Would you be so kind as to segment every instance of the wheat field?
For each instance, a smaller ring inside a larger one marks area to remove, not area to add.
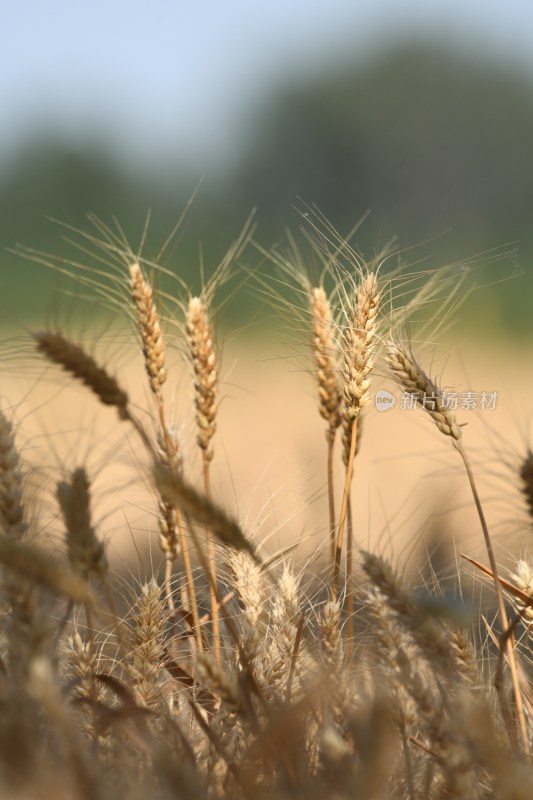
[[[248,225],[197,294],[176,278],[170,291],[162,285],[170,271],[130,246],[120,228],[93,219],[91,230],[71,232],[82,256],[68,260],[21,248],[18,255],[67,275],[78,297],[112,311],[116,322],[104,332],[97,322],[81,331],[71,319],[56,319],[46,327],[3,337],[0,418],[0,552],[2,596],[0,770],[1,796],[17,798],[407,798],[529,798],[533,775],[530,758],[533,703],[529,649],[533,599],[533,568],[527,558],[533,507],[533,473],[523,356],[493,343],[452,345],[453,335],[443,329],[468,289],[471,271],[463,264],[421,272],[385,252],[368,263],[318,215],[308,237],[309,260],[294,246],[265,253],[270,269],[252,275],[243,265],[253,232]],[[285,323],[276,327],[276,341],[242,334],[233,342],[224,330],[217,295],[231,273],[241,270]]]

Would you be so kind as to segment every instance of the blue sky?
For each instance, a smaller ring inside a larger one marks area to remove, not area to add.
[[[271,87],[299,75],[318,73],[347,58],[377,56],[392,41],[414,35],[437,37],[472,51],[491,52],[500,60],[521,63],[533,70],[533,2],[529,0],[498,2],[475,0],[359,0],[272,0],[268,3],[240,0],[194,2],[98,0],[85,3],[62,0],[19,0],[3,4],[0,20],[0,139],[4,149],[31,137],[42,124],[65,137],[111,140],[118,151],[130,156],[154,159],[169,149],[184,152],[207,168],[222,153],[228,154],[238,146],[250,114]]]

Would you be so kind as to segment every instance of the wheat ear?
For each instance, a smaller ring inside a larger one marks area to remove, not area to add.
[[[11,670],[20,672],[20,677],[25,679],[31,658],[34,654],[34,646],[42,621],[36,607],[35,589],[31,581],[22,575],[8,572],[2,576],[3,589],[11,611],[7,621],[7,654]],[[7,550],[22,548],[27,528],[22,497],[23,483],[21,466],[11,421],[0,410],[0,542]]]
[[[155,464],[154,476],[156,484],[164,497],[180,506],[185,514],[214,533],[221,543],[236,550],[243,550],[249,553],[257,563],[261,563],[252,544],[245,535],[238,524],[208,498],[198,492],[183,480],[182,476],[174,473],[162,464]]]
[[[108,565],[103,544],[98,539],[91,520],[90,497],[90,483],[85,469],[81,467],[73,471],[69,481],[62,481],[57,484],[57,496],[66,527],[66,538],[69,562],[74,570],[84,579],[94,576],[101,580],[105,580],[108,570]]]
[[[53,559],[41,549],[0,536],[0,563],[36,585],[42,586],[75,602],[97,606],[97,600],[89,584],[71,569]]]
[[[22,538],[26,530],[22,497],[22,475],[18,450],[15,443],[13,427],[11,422],[0,409],[0,526],[2,532],[15,539]]]
[[[334,326],[329,299],[322,287],[314,287],[310,293],[313,336],[313,351],[316,368],[316,377],[318,386],[319,402],[319,413],[327,422],[326,438],[327,442],[327,474],[331,557],[333,562],[335,551],[335,526],[336,522],[335,509],[333,463],[335,436],[341,421],[341,406],[342,398],[339,382]]]
[[[210,498],[210,479],[209,464],[213,457],[213,448],[212,441],[216,428],[218,377],[218,361],[204,300],[199,297],[190,297],[186,318],[186,329],[189,354],[195,375],[194,390],[194,401],[196,409],[197,442],[202,454],[205,497]],[[210,584],[210,597],[212,624],[213,646],[216,661],[220,660],[220,627],[218,606],[215,589],[217,580],[215,550],[211,531],[207,529],[207,543],[208,563],[211,577]]]
[[[442,392],[436,383],[430,379],[411,353],[398,341],[390,341],[387,346],[387,361],[393,375],[404,391],[415,396],[418,403],[428,414],[442,433],[451,439],[464,464],[482,529],[490,565],[492,571],[499,613],[505,636],[505,646],[507,651],[517,712],[524,749],[529,753],[529,744],[517,663],[516,659],[514,635],[510,627],[490,534],[470,462],[462,441],[462,431],[456,422],[455,415],[444,401]]]
[[[159,316],[151,285],[144,275],[138,262],[134,262],[129,265],[129,281],[132,300],[135,308],[137,325],[141,339],[145,368],[149,381],[150,388],[157,407],[160,428],[159,443],[159,454],[162,460],[173,469],[178,469],[181,462],[177,440],[172,434],[166,419],[164,398],[162,389],[167,377],[166,355],[164,339],[161,328]],[[193,620],[198,620],[198,610],[188,543],[186,539],[181,512],[177,508],[160,496],[159,511],[160,544],[166,558],[165,581],[166,600],[170,610],[175,609],[171,586],[172,567],[181,546],[192,616]]]
[[[69,651],[69,664],[72,676],[76,684],[73,694],[75,699],[80,702],[83,710],[83,729],[85,734],[95,742],[99,739],[93,705],[102,702],[103,696],[103,690],[97,679],[100,668],[101,650],[95,644],[94,637],[84,640],[75,626],[73,633],[68,639]]]
[[[211,461],[213,457],[212,441],[216,428],[218,375],[217,358],[204,301],[198,297],[191,297],[187,311],[186,328],[189,351],[195,377],[195,386],[194,401],[196,409],[197,443],[202,451],[205,462]]]
[[[60,334],[44,331],[33,334],[38,350],[49,360],[60,366],[88,387],[99,399],[104,404],[116,407],[121,419],[129,419],[128,396],[126,392],[122,390],[117,381],[88,354],[80,346],[73,343]]]
[[[342,503],[337,535],[333,581],[334,591],[337,591],[344,532],[348,509],[352,476],[357,440],[358,419],[361,409],[369,402],[370,374],[374,365],[375,343],[380,297],[380,293],[376,274],[372,272],[367,275],[355,291],[349,320],[343,335],[343,366],[342,373],[345,409],[343,423],[346,437],[349,431],[350,445]]]
[[[141,337],[146,370],[149,378],[152,391],[157,397],[167,377],[165,350],[158,314],[154,300],[152,288],[144,276],[138,262],[129,265],[130,287],[138,319],[138,326]]]
[[[403,625],[410,633],[417,646],[431,664],[435,671],[439,670],[444,677],[453,679],[457,672],[457,666],[448,636],[436,620],[427,615],[416,602],[400,578],[384,559],[376,555],[362,551],[362,567],[374,585],[387,600],[389,607],[397,616]]]
[[[521,489],[527,504],[529,514],[532,519],[533,517],[533,452],[529,449],[526,456],[521,463],[519,473],[521,481]]]
[[[413,356],[401,343],[392,340],[387,343],[387,363],[397,382],[406,393],[414,397],[419,406],[427,412],[442,433],[450,437],[457,443],[461,442],[462,432],[456,421],[454,412],[447,406],[442,392],[435,382],[425,373]]]
[[[89,388],[103,404],[116,407],[121,420],[126,420],[132,425],[139,436],[151,457],[155,457],[153,445],[139,420],[132,414],[127,393],[121,388],[116,379],[112,376],[102,367],[80,346],[73,343],[60,334],[44,331],[33,334],[38,352],[42,353],[48,360],[62,368]]]
[[[154,710],[161,705],[162,693],[159,683],[159,677],[165,662],[165,649],[164,636],[167,613],[161,595],[161,591],[154,577],[150,581],[143,585],[133,611],[133,626],[130,638],[129,658],[125,665],[134,688],[137,702],[143,706]]]

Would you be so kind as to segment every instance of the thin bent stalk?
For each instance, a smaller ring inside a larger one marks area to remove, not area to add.
[[[211,612],[212,628],[213,649],[216,662],[220,662],[221,656],[220,624],[219,609],[219,603],[216,590],[216,558],[213,534],[207,530],[207,558],[210,576],[209,587]],[[203,468],[205,493],[207,498],[211,500],[209,466],[209,460],[204,457]]]
[[[493,575],[499,613],[505,634],[509,629],[509,622],[499,578],[498,569],[486,520],[469,460],[461,440],[456,445],[465,466],[482,529],[490,565]],[[530,749],[524,710],[514,646],[515,642],[513,634],[506,636],[505,646],[507,651],[519,724],[524,750],[528,755]]]
[[[377,327],[380,298],[377,276],[374,272],[369,272],[354,289],[349,318],[343,336],[343,367],[342,372],[344,403],[344,439],[346,474],[341,511],[338,528],[333,576],[333,597],[337,596],[344,532],[350,495],[354,460],[357,450],[358,424],[360,412],[368,404],[372,370],[374,365]]]
[[[336,519],[335,504],[334,481],[334,459],[335,437],[335,431],[332,431],[328,437],[327,464],[328,497],[329,519],[330,541],[331,562],[333,565],[335,561],[336,541]]]
[[[187,587],[188,599],[190,604],[190,608],[195,638],[200,652],[203,648],[203,642],[201,632],[200,621],[194,583],[189,547],[186,535],[182,525],[179,528],[179,533]]]
[[[348,502],[347,523],[347,536],[346,559],[346,603],[347,621],[346,644],[346,651],[348,657],[353,653],[354,632],[354,605],[353,582],[353,519],[351,498],[350,497]]]
[[[508,634],[509,624],[498,574],[497,566],[487,524],[477,489],[473,473],[462,440],[462,429],[457,423],[454,412],[442,400],[442,394],[437,384],[425,373],[412,354],[399,342],[391,340],[387,345],[388,351],[387,360],[393,374],[404,390],[416,396],[418,404],[431,418],[441,432],[452,440],[453,444],[460,454],[465,466],[481,525],[494,582],[499,612],[504,632],[507,637],[505,645],[507,651],[520,730],[525,753],[529,753],[529,744],[514,647],[514,636]]]
[[[208,318],[206,302],[202,297],[190,297],[186,317],[186,329],[189,354],[195,377],[194,388],[194,401],[196,409],[197,442],[202,454],[204,485],[206,497],[210,500],[209,463],[213,456],[212,441],[216,428],[218,376],[218,359]],[[215,590],[217,578],[216,557],[212,532],[206,529],[209,576],[209,587],[211,610],[213,646],[216,662],[220,662],[220,636],[218,602]]]
[[[338,585],[340,570],[340,566],[343,543],[344,533],[346,522],[349,502],[351,485],[357,440],[357,417],[352,424],[350,451],[346,472],[346,476],[341,510],[337,534],[335,556],[333,582],[333,593],[335,597],[338,595]]]

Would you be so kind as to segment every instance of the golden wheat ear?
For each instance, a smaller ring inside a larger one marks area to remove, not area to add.
[[[194,402],[196,410],[197,443],[202,453],[204,488],[206,499],[210,500],[210,463],[214,455],[213,440],[216,429],[218,382],[218,357],[214,342],[214,336],[208,316],[207,302],[202,297],[190,297],[186,315],[186,331],[189,356],[194,372]],[[220,660],[220,628],[218,606],[216,598],[217,570],[216,556],[212,534],[207,529],[207,561],[210,574],[210,593],[213,645],[216,660]]]
[[[433,420],[439,430],[457,442],[461,440],[462,432],[456,421],[454,412],[448,407],[443,399],[443,393],[434,381],[430,379],[414,357],[401,343],[392,340],[387,343],[387,363],[395,379],[405,393],[411,394],[421,408],[425,410]]]
[[[207,315],[206,303],[200,297],[192,297],[188,305],[186,325],[188,347],[195,377],[195,385],[194,400],[196,408],[197,442],[202,452],[205,461],[210,461],[213,457],[212,439],[216,429],[217,398],[218,380],[217,356]]]
[[[376,273],[369,273],[355,291],[349,322],[345,328],[342,347],[344,360],[343,371],[343,380],[346,420],[351,426],[358,416],[360,410],[369,402],[370,374],[374,366],[375,344],[377,329],[380,294]]]
[[[337,532],[333,574],[333,592],[337,593],[345,525],[350,512],[350,496],[354,461],[357,448],[358,432],[358,422],[361,411],[369,402],[371,375],[375,360],[376,340],[381,294],[376,273],[370,272],[355,289],[348,320],[343,333],[342,349],[343,359],[342,377],[344,400],[343,433],[346,467],[346,473],[341,510]],[[348,572],[352,570],[352,560],[350,555]],[[351,574],[347,579],[351,583]]]
[[[421,408],[429,415],[439,430],[452,441],[464,464],[481,526],[492,573],[500,618],[506,638],[504,642],[511,674],[514,697],[524,752],[529,753],[529,741],[515,648],[514,629],[510,626],[505,604],[491,537],[472,468],[462,438],[462,430],[457,423],[454,413],[443,400],[443,393],[437,384],[431,380],[412,355],[401,343],[391,340],[387,346],[387,362],[394,377],[403,390],[412,395]],[[502,705],[506,702],[499,686]]]
[[[342,394],[340,385],[337,342],[335,336],[335,327],[330,302],[322,286],[311,289],[310,296],[313,348],[319,399],[319,414],[326,420],[328,500],[329,514],[330,547],[332,562],[335,556],[335,527],[336,523],[334,485],[334,450],[336,433],[341,421]]]
[[[135,321],[141,341],[145,368],[149,381],[149,386],[157,408],[159,424],[158,439],[158,455],[165,464],[177,471],[181,471],[181,456],[177,439],[168,423],[163,388],[168,376],[165,343],[152,287],[143,272],[139,263],[135,261],[128,265],[130,291],[135,313]],[[194,619],[198,619],[196,598],[187,543],[180,510],[160,497],[159,502],[159,516],[160,544],[166,558],[165,575],[166,592],[169,609],[174,609],[174,601],[171,578],[174,564],[181,549],[183,555],[192,614]]]
[[[140,594],[134,605],[132,625],[129,640],[129,652],[125,667],[135,693],[135,700],[146,708],[157,708],[162,706],[163,694],[159,679],[165,660],[165,624],[169,616],[161,590],[153,576],[150,581],[142,586]]]
[[[157,396],[167,378],[166,357],[164,343],[158,314],[151,286],[145,278],[138,261],[129,265],[130,289],[137,316],[139,332],[141,337],[145,366],[150,382],[152,392]]]
[[[311,293],[311,310],[313,337],[313,352],[316,368],[316,374],[319,398],[319,413],[328,424],[326,435],[328,439],[333,438],[341,420],[341,404],[342,400],[337,359],[338,348],[335,339],[335,330],[330,303],[323,287],[314,287]]]

